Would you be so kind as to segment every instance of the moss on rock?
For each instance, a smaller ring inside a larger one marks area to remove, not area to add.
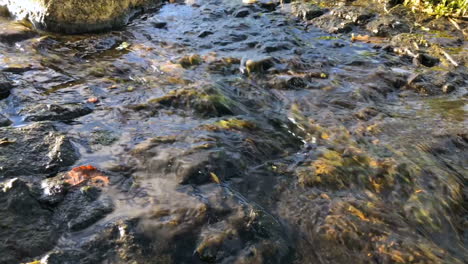
[[[123,26],[127,23],[129,19],[137,13],[149,8],[154,7],[162,1],[158,0],[121,0],[117,1],[113,0],[24,0],[20,1],[10,0],[0,0],[0,7],[6,7],[11,15],[18,19],[28,18],[37,28],[58,32],[70,33],[70,34],[105,30]]]

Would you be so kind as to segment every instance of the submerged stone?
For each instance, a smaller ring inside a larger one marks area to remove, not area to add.
[[[0,7],[7,8],[8,12],[17,19],[22,19],[27,18],[38,28],[56,32],[60,32],[72,34],[106,30],[123,26],[127,23],[131,17],[140,12],[153,7],[162,2],[159,0],[59,0],[24,0],[20,1],[12,0],[0,0]]]

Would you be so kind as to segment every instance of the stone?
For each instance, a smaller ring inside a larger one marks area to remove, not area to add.
[[[84,188],[80,191],[68,193],[62,203],[57,208],[55,214],[56,218],[67,225],[68,229],[72,231],[77,231],[87,227],[101,219],[106,215],[114,210],[114,206],[111,199],[101,194],[100,190],[95,187],[87,187],[89,188]]]
[[[301,2],[294,2],[294,3],[291,8],[292,8],[291,12],[296,16],[304,20],[310,20],[321,16],[327,12],[328,12],[328,9],[322,8],[315,5],[306,4]]]
[[[13,23],[7,23],[0,26],[0,41],[1,43],[5,43],[11,45],[34,37],[38,35],[35,31],[20,23],[16,22],[11,22]]]
[[[246,74],[263,73],[270,69],[270,68],[274,67],[275,63],[275,59],[271,57],[268,57],[260,59],[253,60],[255,59],[251,59],[244,61],[242,61],[241,64],[240,68],[241,72]]]
[[[8,80],[4,74],[0,73],[0,100],[3,99],[4,99],[10,95],[10,91],[12,88],[13,87],[10,81],[11,80]]]
[[[257,3],[261,8],[262,8],[270,12],[275,11],[279,4],[279,1],[261,0]]]
[[[152,24],[155,28],[162,29],[167,27],[167,22],[155,21],[153,22],[152,23]]]
[[[52,123],[46,122],[20,127],[0,127],[0,179],[9,178],[19,176],[52,175],[60,171],[73,164],[78,158],[77,152],[68,138],[56,130]]]
[[[344,19],[336,15],[332,12],[331,12],[312,20],[311,22],[307,24],[307,28],[309,25],[313,25],[322,29],[329,33],[337,34],[338,33],[348,33],[352,31],[356,23],[351,20],[347,19]]]
[[[31,122],[32,121],[68,121],[88,114],[92,112],[92,109],[85,104],[70,103],[68,104],[59,105],[51,104],[39,104],[24,111],[21,112],[26,116],[25,121]]]
[[[442,91],[447,94],[449,93],[453,93],[451,92],[455,91],[455,86],[449,83],[450,84],[446,84],[442,87]]]
[[[388,15],[389,16],[383,16],[379,17],[367,24],[366,29],[372,32],[375,36],[382,37],[391,37],[401,33],[409,33],[411,30],[410,23],[406,19],[401,17]]]
[[[232,15],[237,18],[242,18],[246,17],[250,15],[250,11],[247,9],[241,9],[237,11]]]
[[[212,31],[204,31],[202,32],[197,36],[200,38],[204,38],[215,33],[211,32]]]
[[[0,226],[0,263],[24,263],[25,258],[32,258],[40,255],[53,248],[60,234],[57,232],[56,227],[52,220],[53,214],[36,200],[26,182],[18,179],[11,179],[0,184],[0,217],[1,221]]]
[[[26,18],[30,20],[37,28],[55,32],[59,32],[71,34],[100,31],[121,27],[127,24],[130,18],[140,12],[157,6],[162,1],[158,0],[55,0],[24,0],[20,1],[14,0],[0,0],[0,7],[7,8],[10,14],[16,19],[20,20]]]
[[[12,123],[9,119],[4,116],[5,115],[0,114],[0,127],[3,127],[11,125]]]
[[[294,89],[302,89],[307,87],[308,86],[308,82],[305,78],[298,76],[283,75],[279,75],[277,76],[276,76],[268,83],[270,88],[277,89],[287,89],[285,90]]]
[[[418,65],[422,65],[428,67],[433,67],[440,63],[440,61],[438,58],[422,53],[418,54],[413,58],[413,63],[418,66]]]
[[[284,50],[288,50],[292,49],[292,45],[288,42],[282,41],[280,42],[272,42],[262,43],[262,47],[261,45],[262,50],[266,53],[270,53]]]

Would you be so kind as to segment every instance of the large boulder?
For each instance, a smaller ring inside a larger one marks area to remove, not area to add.
[[[38,28],[46,30],[71,34],[106,30],[120,27],[126,24],[132,16],[147,9],[156,7],[163,0],[23,0],[19,1],[15,0],[0,0],[0,9],[6,8],[10,14],[17,19],[28,19]]]

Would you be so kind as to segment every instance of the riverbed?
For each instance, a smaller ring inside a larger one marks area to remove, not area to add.
[[[0,100],[0,116],[10,120],[0,130],[0,233],[1,263],[23,263],[40,260],[44,263],[464,263],[468,256],[467,171],[466,96],[468,81],[464,75],[450,76],[450,66],[426,68],[447,79],[454,88],[440,85],[445,91],[433,93],[433,83],[417,77],[422,68],[406,57],[365,42],[353,41],[346,35],[328,33],[293,16],[289,4],[246,4],[239,0],[196,0],[183,3],[167,3],[157,11],[139,16],[123,29],[100,34],[68,35],[35,32],[14,43],[0,43],[0,71],[12,86],[8,96]],[[98,185],[87,182],[64,185],[71,169],[89,165],[110,182]],[[11,26],[12,21],[2,20],[0,26]]]

